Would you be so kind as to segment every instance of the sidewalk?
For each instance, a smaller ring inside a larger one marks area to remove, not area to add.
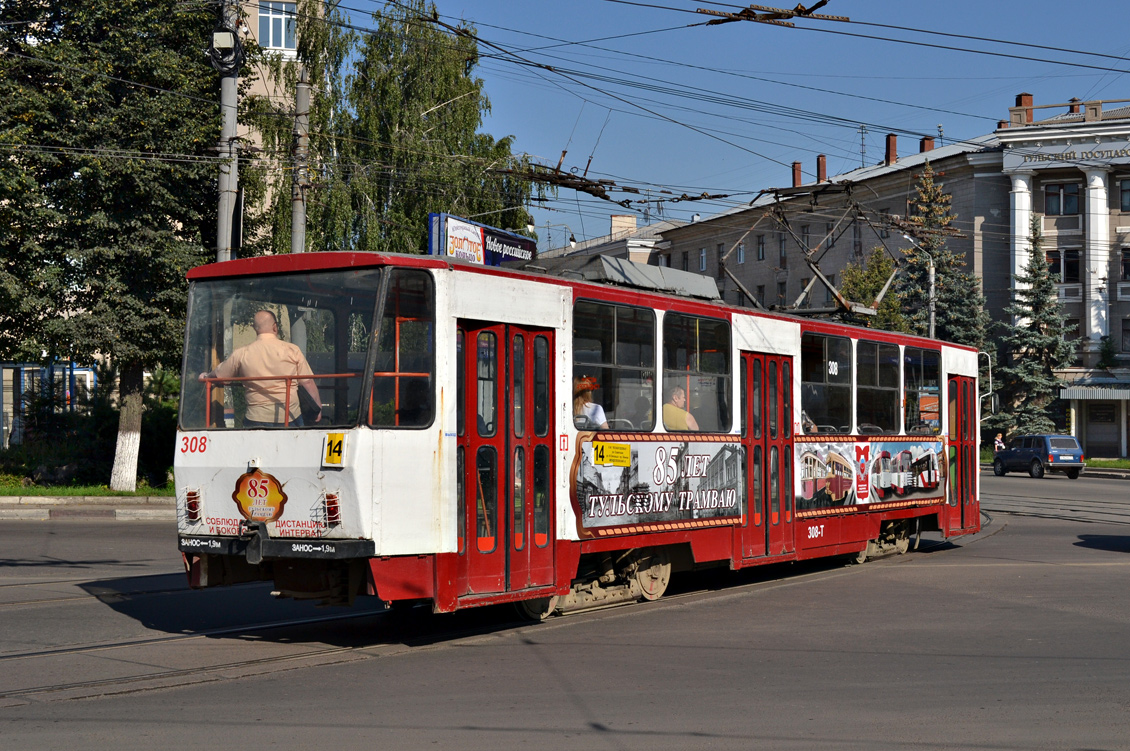
[[[0,496],[0,520],[43,521],[61,519],[111,519],[121,521],[176,521],[176,499],[172,496]]]

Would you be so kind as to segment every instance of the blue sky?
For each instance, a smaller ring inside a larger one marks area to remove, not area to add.
[[[563,168],[644,191],[640,195],[612,191],[613,199],[669,198],[683,194],[729,194],[730,198],[701,202],[650,203],[650,219],[704,217],[747,201],[762,188],[790,185],[792,161],[802,161],[806,181],[815,178],[816,154],[824,153],[830,176],[861,165],[861,137],[866,149],[866,163],[881,162],[887,132],[899,132],[899,150],[903,155],[917,150],[920,135],[940,136],[947,142],[992,132],[1022,90],[1033,94],[1037,105],[1083,99],[1130,99],[1130,12],[1124,2],[1047,3],[1043,0],[832,0],[817,12],[849,17],[853,23],[797,20],[797,29],[746,22],[703,26],[710,17],[692,12],[697,8],[736,11],[743,6],[701,0],[435,0],[440,17],[451,24],[464,19],[476,25],[479,37],[507,52],[483,44],[479,73],[493,107],[484,129],[496,137],[512,135],[515,150],[555,166],[565,149]],[[635,213],[643,224],[644,206],[629,209],[565,189],[534,213],[544,249],[547,223],[567,226],[578,240],[609,233],[609,214]],[[891,39],[1014,55],[1021,59],[890,42]],[[548,240],[559,246],[568,234],[564,226],[550,226]],[[956,38],[912,30],[968,35],[985,39]],[[529,63],[556,67],[556,73]],[[363,0],[344,4],[364,8]]]

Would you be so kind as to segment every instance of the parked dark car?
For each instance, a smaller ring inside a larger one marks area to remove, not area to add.
[[[1076,438],[1069,435],[1027,435],[1014,438],[1008,448],[997,453],[994,459],[994,471],[997,476],[1003,476],[1009,471],[1026,471],[1034,478],[1040,478],[1047,472],[1058,472],[1066,474],[1070,479],[1077,479],[1085,467],[1083,452]]]

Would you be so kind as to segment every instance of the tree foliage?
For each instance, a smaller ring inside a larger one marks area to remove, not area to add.
[[[307,194],[308,249],[420,252],[426,248],[428,213],[446,212],[467,217],[481,216],[486,223],[502,227],[525,227],[530,220],[526,208],[533,188],[521,175],[527,162],[511,153],[512,138],[495,138],[479,131],[490,106],[481,79],[473,74],[480,58],[473,28],[464,25],[455,35],[431,23],[435,8],[423,0],[391,3],[373,15],[374,31],[362,33],[322,19],[341,20],[338,9],[313,0],[299,0],[298,56],[309,72],[315,98],[310,115],[312,188]],[[290,245],[290,171],[275,168],[266,177],[272,182],[274,201],[266,210],[273,252],[286,252]],[[255,106],[255,122],[262,132],[266,154],[279,161],[289,152],[293,119],[266,99]],[[297,76],[296,66],[275,65],[274,73],[290,93]]]
[[[1004,363],[996,368],[1000,378],[1000,389],[1004,394],[1001,412],[991,420],[994,428],[1002,431],[1024,433],[1043,433],[1055,431],[1055,424],[1049,412],[1061,384],[1054,371],[1069,366],[1074,359],[1074,345],[1064,338],[1074,329],[1067,324],[1066,315],[1058,299],[1055,276],[1050,272],[1042,250],[1041,217],[1033,216],[1030,234],[1031,254],[1023,273],[1015,278],[1013,288],[1013,302],[1005,309],[1012,322],[1003,324],[1001,341],[1005,351]]]
[[[966,256],[953,252],[945,242],[945,231],[956,218],[951,209],[951,198],[935,180],[936,174],[927,160],[920,176],[912,212],[908,217],[917,246],[903,251],[905,264],[895,285],[895,294],[914,334],[924,335],[928,333],[929,307],[929,266],[932,259],[935,270],[935,338],[984,350],[990,319],[978,280],[964,270]]]
[[[0,209],[0,358],[53,359],[64,356],[83,361],[102,353],[115,362],[121,377],[122,432],[141,429],[141,375],[144,368],[179,363],[186,296],[185,271],[208,259],[216,202],[214,146],[218,133],[217,78],[202,53],[215,23],[215,11],[206,5],[175,0],[11,0],[0,5]]]
[[[849,263],[841,272],[840,291],[847,299],[865,304],[873,302],[887,283],[895,269],[897,263],[882,247],[873,249],[868,257],[860,264]],[[877,329],[907,333],[911,331],[910,324],[901,310],[897,297],[889,289],[878,307],[876,316],[865,316],[848,313],[840,315],[845,322]]]

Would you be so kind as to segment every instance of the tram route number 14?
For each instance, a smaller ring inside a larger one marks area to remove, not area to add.
[[[344,433],[328,433],[324,439],[321,466],[342,466],[344,454]]]

